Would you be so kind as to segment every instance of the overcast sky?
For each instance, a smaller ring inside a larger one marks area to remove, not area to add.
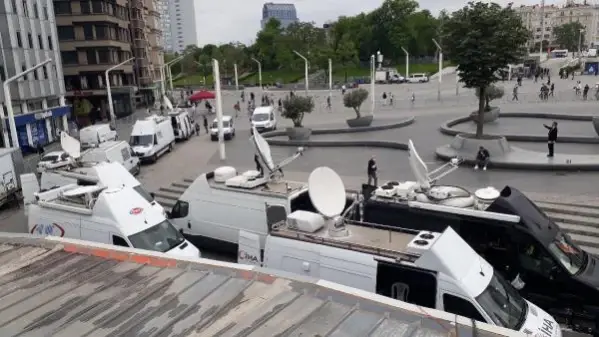
[[[253,42],[260,27],[263,3],[271,1],[257,0],[220,0],[210,1],[190,0],[195,2],[196,17],[199,40],[197,44],[202,45],[210,43],[218,44],[236,41],[248,44]],[[379,7],[383,0],[291,0],[275,1],[271,2],[290,3],[295,4],[300,21],[315,22],[319,25],[343,15],[354,15],[364,11],[367,12]],[[436,15],[441,9],[445,8],[451,11],[461,7],[468,1],[458,0],[424,0],[419,2],[421,8],[429,9]],[[540,0],[522,0],[513,2],[518,5],[540,3]],[[507,4],[511,0],[494,0],[501,4]],[[547,0],[546,3],[566,3],[555,1]]]

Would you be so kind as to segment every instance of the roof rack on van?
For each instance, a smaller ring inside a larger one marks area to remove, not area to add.
[[[98,185],[82,186],[74,184],[67,185],[34,194],[36,202],[39,206],[87,215],[91,215],[96,201],[101,192],[105,190],[105,186]]]

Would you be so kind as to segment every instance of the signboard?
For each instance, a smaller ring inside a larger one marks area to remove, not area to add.
[[[41,120],[50,117],[52,117],[52,111],[47,111],[43,112],[35,113],[34,116],[36,120]]]

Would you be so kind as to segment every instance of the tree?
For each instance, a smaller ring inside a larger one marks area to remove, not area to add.
[[[486,87],[484,101],[485,99],[485,111],[490,111],[491,109],[490,102],[493,100],[501,98],[504,96],[504,89],[495,85],[490,85],[487,89]],[[477,87],[475,91],[476,97],[480,99],[480,89],[478,88]]]
[[[563,49],[567,49],[570,51],[577,51],[580,43],[581,47],[585,41],[585,37],[584,26],[579,22],[570,22],[553,28],[553,33],[555,37],[555,42],[561,46],[559,47]]]
[[[302,127],[302,122],[304,117],[306,113],[311,113],[314,108],[314,103],[312,97],[306,96],[300,96],[294,95],[284,99],[282,103],[283,107],[283,111],[281,114],[282,117],[292,120],[294,127]]]
[[[483,121],[486,104],[486,92],[491,85],[499,80],[496,74],[501,69],[507,68],[509,64],[517,64],[523,54],[522,46],[527,42],[529,32],[522,24],[521,19],[511,7],[502,8],[497,3],[475,2],[469,2],[467,6],[453,13],[450,18],[444,24],[444,47],[457,65],[460,76],[460,81],[464,83],[466,87],[478,90],[479,103],[477,123],[476,137],[481,138],[483,134]]]
[[[361,117],[360,109],[363,102],[368,98],[369,92],[363,88],[359,88],[349,92],[344,95],[343,100],[344,106],[350,108],[354,109],[357,118]]]

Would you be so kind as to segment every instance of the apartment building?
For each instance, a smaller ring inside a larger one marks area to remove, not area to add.
[[[39,144],[45,145],[56,140],[60,130],[67,129],[67,117],[71,110],[70,106],[66,106],[64,97],[65,93],[61,63],[56,34],[55,22],[51,0],[29,0],[25,1],[5,0],[0,3],[0,83],[49,59],[53,61],[10,83],[10,98],[5,97],[3,91],[0,92],[0,101],[3,107],[2,122],[2,131],[3,135],[0,139],[0,147],[17,146],[12,140],[7,120],[7,107],[9,103],[14,112],[18,146],[25,152],[33,150]]]
[[[162,5],[165,10],[162,20],[162,25],[165,31],[164,40],[165,49],[171,52],[182,52],[187,45],[198,45],[198,38],[196,21],[194,0],[162,0]]]
[[[538,49],[541,41],[548,41],[548,47],[558,47],[555,43],[555,37],[553,34],[553,28],[571,22],[580,22],[585,28],[585,40],[587,45],[593,44],[598,46],[599,42],[599,6],[586,3],[576,3],[572,1],[568,1],[565,5],[546,5],[543,7],[539,4],[537,5],[516,7],[515,10],[520,14],[524,24],[532,33],[531,39],[528,43],[529,49]]]
[[[286,3],[274,3],[270,2],[264,4],[262,10],[262,17],[261,24],[262,30],[271,18],[275,18],[281,22],[281,27],[285,28],[291,24],[299,21],[297,14],[296,8],[294,4]]]

